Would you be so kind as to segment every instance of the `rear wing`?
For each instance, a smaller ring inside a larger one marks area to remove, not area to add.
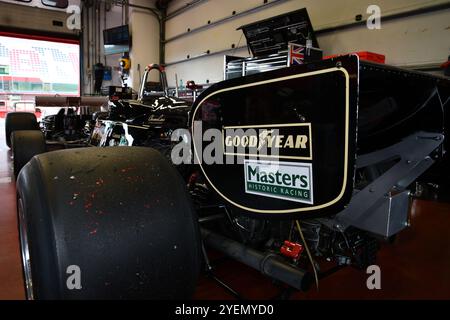
[[[192,106],[191,121],[193,136],[204,135],[207,130],[213,128],[222,131],[222,140],[219,147],[221,155],[216,163],[205,163],[202,159],[208,151],[208,142],[194,140],[194,156],[211,187],[229,204],[247,213],[262,216],[280,217],[306,215],[310,217],[340,211],[348,204],[353,192],[357,136],[358,91],[359,63],[356,55],[312,64],[295,66],[224,81],[205,90]]]

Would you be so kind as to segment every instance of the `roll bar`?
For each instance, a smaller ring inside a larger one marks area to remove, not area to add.
[[[164,66],[156,64],[149,64],[146,68],[144,74],[142,78],[140,87],[139,92],[138,100],[143,100],[144,96],[144,91],[145,85],[147,82],[148,75],[150,71],[155,69],[159,71],[160,75],[160,82],[163,89],[164,94],[168,97],[168,85]]]

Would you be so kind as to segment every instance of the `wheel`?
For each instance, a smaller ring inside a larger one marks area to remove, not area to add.
[[[11,148],[11,133],[17,130],[39,130],[39,126],[36,117],[33,113],[25,112],[11,112],[6,115],[5,124],[5,134],[7,146]]]
[[[169,162],[154,149],[139,147],[111,147],[70,149],[45,153],[35,157],[22,168],[17,181],[18,203],[21,249],[28,297],[36,299],[184,299],[192,296],[200,270],[201,259],[200,238],[196,216],[184,183],[178,173]]]
[[[13,131],[11,135],[11,143],[13,156],[13,160],[14,174],[16,178],[22,168],[33,156],[46,152],[45,139],[43,133],[39,130],[19,130],[17,131]]]

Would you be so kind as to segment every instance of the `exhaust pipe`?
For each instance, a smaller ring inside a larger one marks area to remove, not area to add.
[[[256,250],[249,248],[242,244],[204,228],[201,228],[201,233],[204,243],[208,246],[223,253],[232,258],[263,273],[263,274],[282,282],[298,290],[307,291],[310,287],[313,281],[313,278],[311,274],[305,271],[285,262],[277,254],[266,254]]]

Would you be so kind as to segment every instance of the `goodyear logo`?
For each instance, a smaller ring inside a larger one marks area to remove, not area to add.
[[[250,156],[269,157],[283,159],[312,160],[312,144],[311,123],[300,123],[298,124],[258,125],[250,126],[229,126],[223,128],[223,145],[225,155]]]
[[[312,164],[295,162],[276,162],[244,159],[245,181],[245,192],[251,194],[297,202],[313,204],[312,168]]]

